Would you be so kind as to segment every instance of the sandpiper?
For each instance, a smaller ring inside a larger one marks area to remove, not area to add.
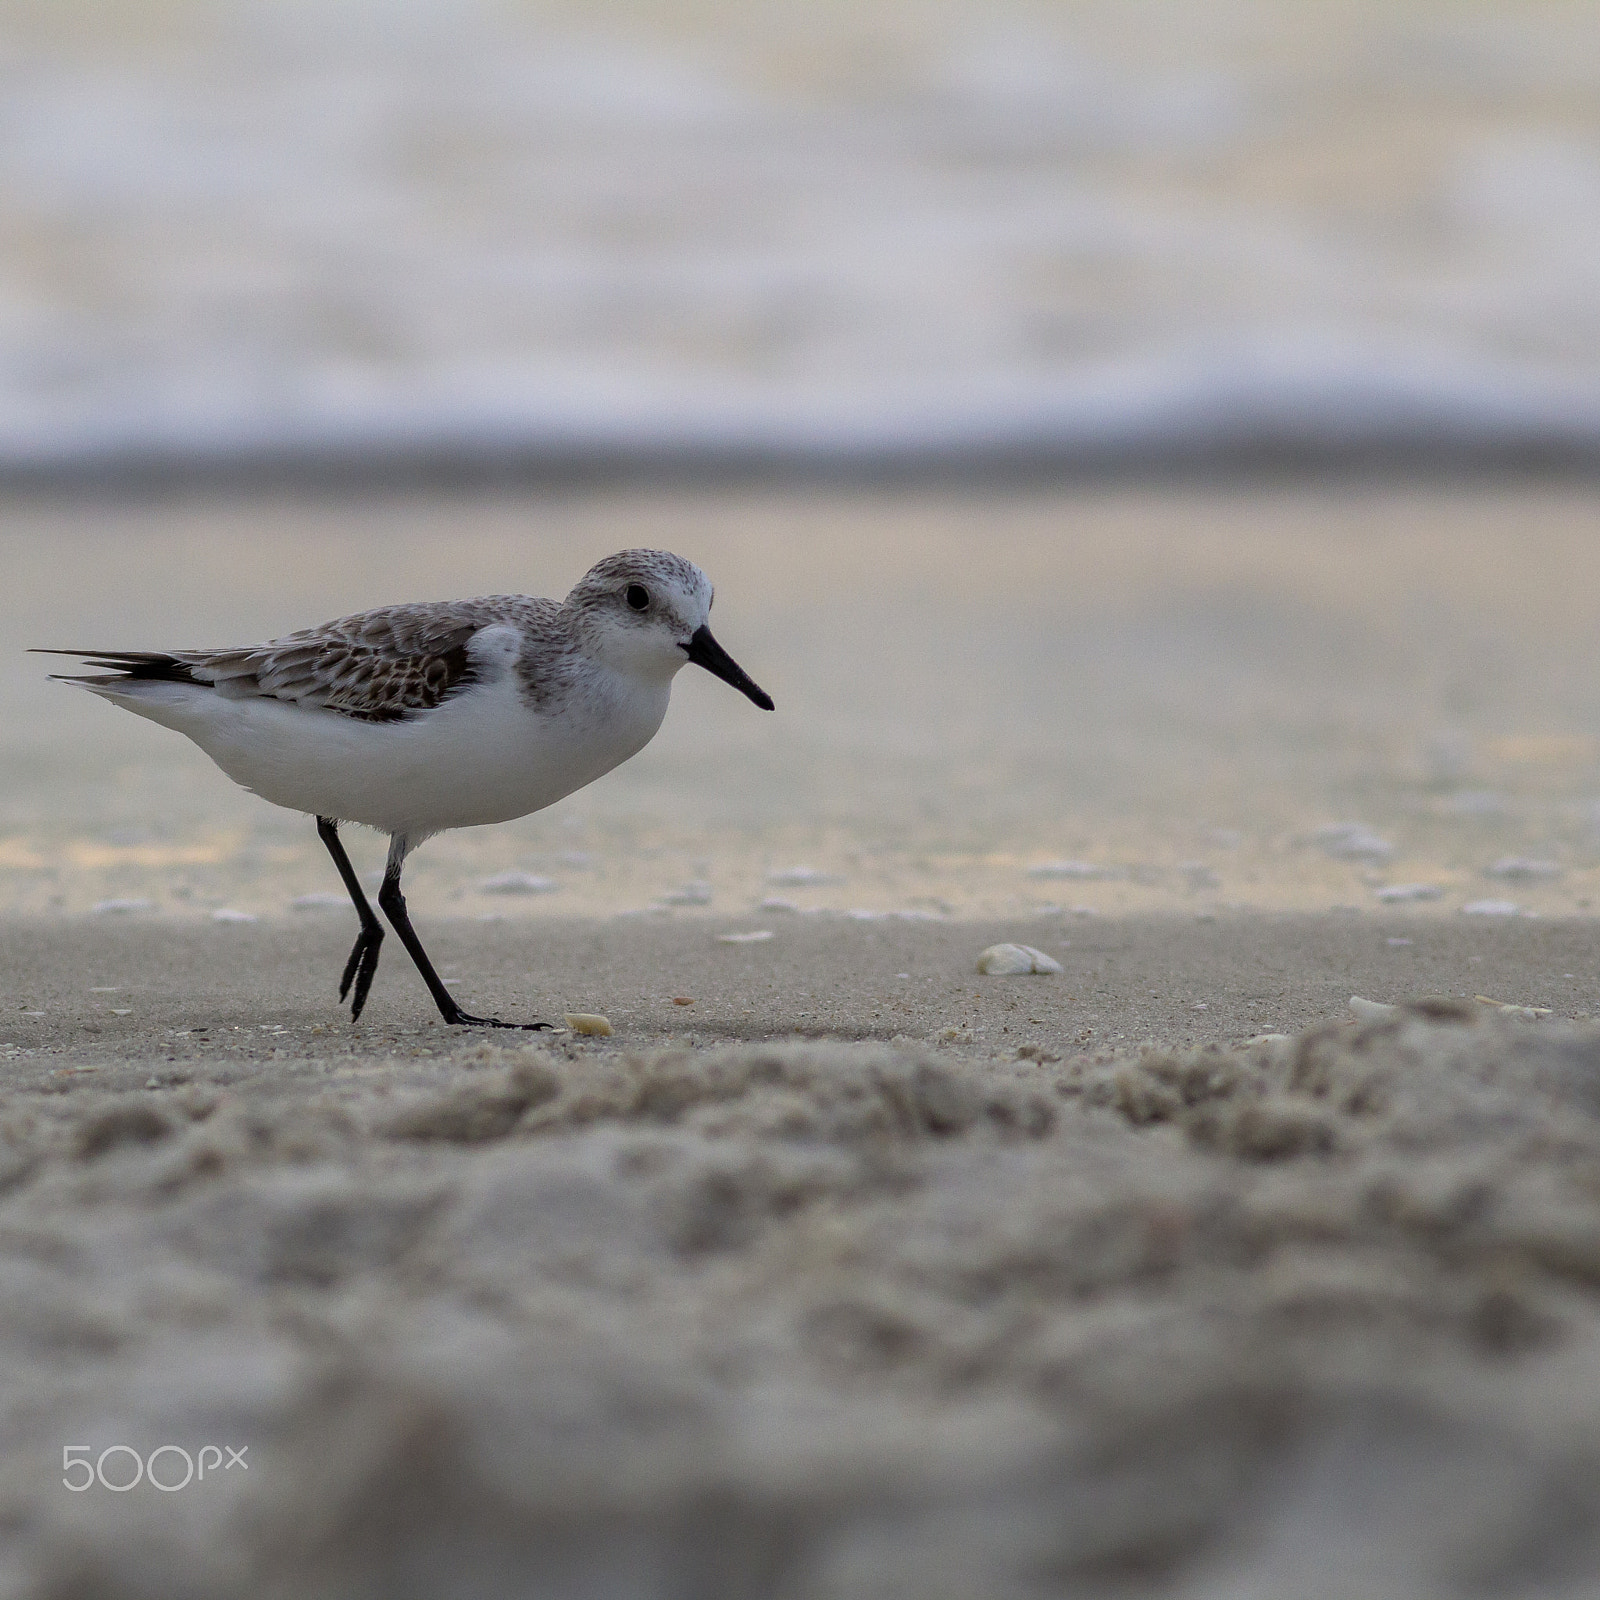
[[[54,650],[83,660],[96,674],[61,678],[191,738],[235,781],[270,802],[311,814],[358,913],[361,927],[339,985],[355,1020],[366,1003],[384,934],[338,835],[341,821],[371,826],[391,836],[378,900],[449,1024],[525,1028],[550,1026],[471,1016],[459,1007],[437,974],[409,919],[399,880],[409,852],[442,830],[505,821],[544,808],[604,774],[644,748],[664,720],[673,676],[687,662],[704,667],[768,711],[774,704],[717,642],[706,625],[714,591],[702,569],[670,552],[629,549],[599,561],[562,601],[516,595],[394,606],[364,612],[251,647],[163,652]]]

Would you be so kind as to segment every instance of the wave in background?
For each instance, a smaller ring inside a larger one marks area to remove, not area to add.
[[[1302,8],[1162,4],[771,4],[711,20],[693,3],[593,9],[440,0],[229,0],[152,4],[61,4],[0,19],[0,468],[12,481],[242,472],[588,470],[717,466],[871,468],[1363,457],[1600,461],[1600,34],[1580,6],[1344,3]]]

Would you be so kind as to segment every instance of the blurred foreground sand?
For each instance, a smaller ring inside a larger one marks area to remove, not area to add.
[[[656,747],[542,818],[433,842],[418,856],[413,909],[456,992],[503,1015],[608,1012],[613,1039],[466,1037],[440,1027],[392,943],[359,1028],[333,1002],[352,915],[289,902],[335,886],[308,825],[238,793],[171,735],[41,681],[26,657],[4,692],[0,906],[0,1596],[911,1596],[1591,1596],[1600,1585],[1600,1047],[1594,993],[1596,712],[1589,609],[1600,562],[1593,502],[1578,492],[769,498],[14,511],[4,531],[6,643],[169,644],[258,638],[363,604],[517,586],[560,591],[597,555],[628,543],[667,544],[701,560],[719,584],[718,634],[780,703],[775,717],[687,675]],[[63,1488],[61,1447],[247,1445],[251,1467],[174,1491]],[[1062,961],[1058,977],[979,978],[978,949],[1020,938]],[[1348,1021],[1347,997],[1458,996],[1375,1024]],[[483,879],[511,868],[555,879],[548,893],[484,894]],[[1512,1024],[1469,1000],[1480,993],[1555,1013]],[[1439,890],[1432,901],[1379,899],[1408,882]]]
[[[711,1600],[981,1597],[1589,1596],[1600,1582],[1600,1033],[1555,1021],[1507,1024],[1468,1001],[1236,1048],[1075,1050],[1083,1011],[1181,1026],[1173,994],[1199,979],[1232,1032],[1257,984],[1278,1007],[1324,1010],[1342,980],[1372,986],[1396,951],[1363,919],[1106,922],[1059,978],[975,980],[966,967],[980,924],[809,927],[766,986],[659,923],[587,925],[556,967],[625,994],[664,975],[698,992],[673,1044],[651,1043],[671,1000],[624,1000],[616,1040],[488,1041],[382,1019],[356,1033],[283,999],[344,941],[291,929],[176,929],[154,946],[128,926],[10,924],[3,957],[58,1014],[47,1049],[13,1061],[0,1120],[0,1489],[7,1596],[228,1597],[691,1595]],[[1588,952],[1588,923],[1405,921],[1424,985],[1455,968],[1511,977]],[[63,1487],[64,1445],[123,1485],[157,1449],[161,1488]],[[448,954],[504,962],[505,930],[451,924]],[[185,1481],[206,1444],[246,1450],[248,1468]],[[834,1038],[747,1043],[807,1013]],[[97,1008],[195,1016],[181,1033]],[[874,1039],[948,1019],[952,1037]],[[76,1001],[83,978],[143,980]]]

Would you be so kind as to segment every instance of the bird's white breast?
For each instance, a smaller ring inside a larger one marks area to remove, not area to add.
[[[106,694],[128,708],[189,735],[235,781],[277,805],[420,838],[445,829],[504,821],[543,808],[599,777],[642,749],[662,724],[671,683],[646,684],[600,670],[588,673],[565,695],[530,706],[514,665],[521,636],[508,624],[483,629],[470,646],[478,680],[437,706],[395,721],[362,721],[337,712],[264,697],[231,698],[203,685],[144,683]]]

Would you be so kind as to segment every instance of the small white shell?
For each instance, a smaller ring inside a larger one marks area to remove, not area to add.
[[[555,891],[559,886],[555,880],[533,873],[512,870],[497,874],[483,881],[479,886],[480,892],[488,894],[517,895],[530,895]]]
[[[789,886],[809,886],[838,883],[842,880],[835,875],[803,865],[771,872],[767,876],[767,881],[775,884]]]
[[[1061,964],[1040,950],[1026,945],[1004,943],[988,947],[978,956],[977,969],[980,973],[990,975],[1057,974],[1063,971]]]
[[[1351,996],[1348,1002],[1349,1009],[1356,1019],[1363,1022],[1384,1020],[1396,1016],[1400,1008],[1391,1004],[1376,1002],[1356,996]]]
[[[711,885],[703,881],[697,880],[686,883],[679,888],[659,897],[659,903],[669,906],[694,906],[705,905],[711,902],[713,893]]]
[[[1554,878],[1560,876],[1562,871],[1560,864],[1548,859],[1512,856],[1507,856],[1499,859],[1484,869],[1486,876],[1516,881],[1534,881]]]
[[[1519,907],[1516,902],[1500,899],[1481,899],[1465,903],[1460,910],[1465,914],[1491,916],[1512,916],[1518,913]]]
[[[718,942],[729,944],[748,944],[766,941],[771,939],[775,936],[771,930],[758,930],[749,932],[720,934],[716,936]]]
[[[214,922],[240,924],[253,923],[259,920],[255,914],[232,908],[218,908],[212,912],[211,918]]]
[[[1389,885],[1376,890],[1376,897],[1380,902],[1391,903],[1430,901],[1441,899],[1444,890],[1435,885],[1423,883]]]
[[[1037,880],[1060,879],[1091,880],[1115,876],[1114,871],[1091,862],[1076,860],[1053,860],[1036,863],[1028,867],[1027,876]]]
[[[326,909],[346,909],[352,904],[345,894],[323,891],[301,894],[290,901],[290,909],[297,911],[308,911]]]
[[[140,898],[118,898],[102,900],[94,904],[90,909],[95,914],[120,914],[154,909],[151,900]]]
[[[1365,825],[1357,822],[1328,824],[1316,829],[1311,836],[1327,855],[1336,859],[1353,859],[1377,862],[1385,860],[1394,854],[1394,846]]]
[[[590,1036],[611,1036],[615,1031],[606,1016],[595,1014],[564,1014],[564,1020],[568,1028],[575,1034]]]

